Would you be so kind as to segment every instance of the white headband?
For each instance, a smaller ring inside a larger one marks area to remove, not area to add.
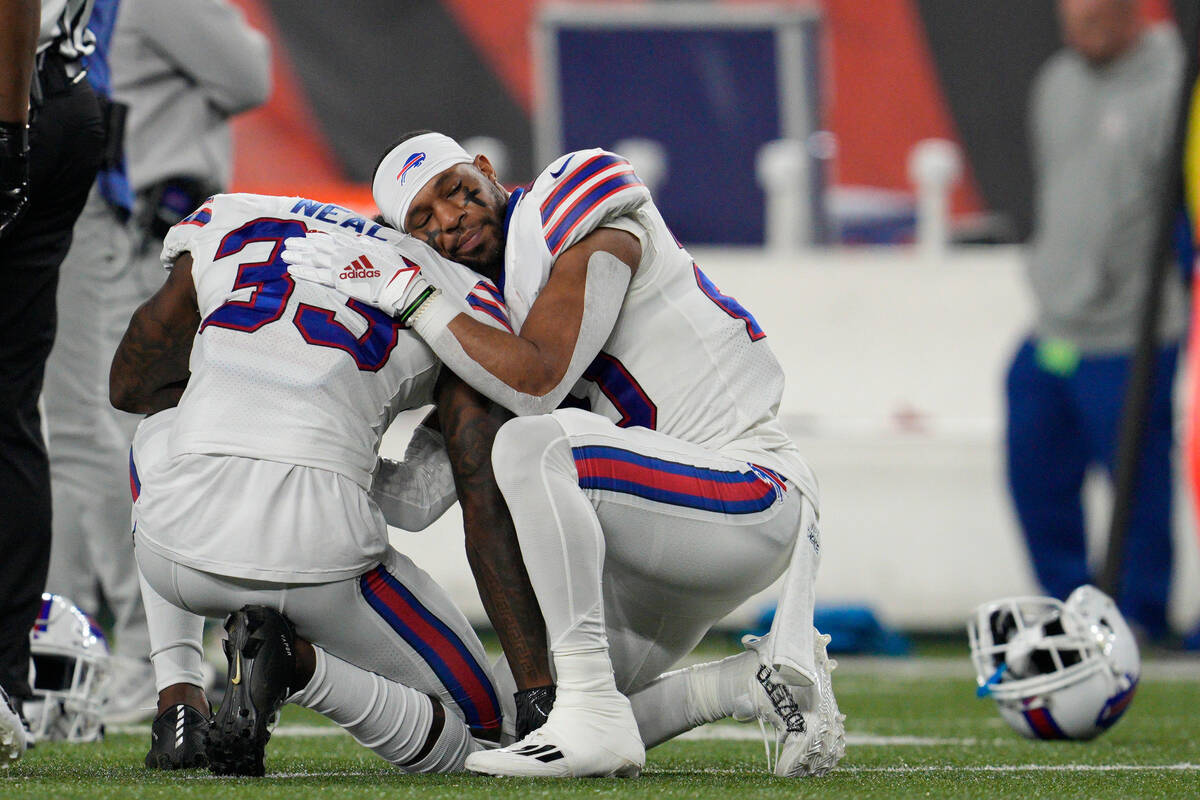
[[[380,163],[374,177],[372,191],[376,205],[387,222],[400,231],[404,231],[404,221],[413,198],[431,179],[448,168],[461,163],[469,163],[473,160],[459,144],[449,137],[439,133],[428,133],[409,138],[391,150]]]

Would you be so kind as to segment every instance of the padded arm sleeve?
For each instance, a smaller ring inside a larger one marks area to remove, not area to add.
[[[410,531],[421,531],[441,516],[457,500],[450,462],[443,438],[439,433],[421,425],[415,429],[402,462],[381,458],[375,475],[370,494],[379,507],[389,525]]]
[[[544,395],[536,396],[518,391],[472,359],[447,327],[457,312],[446,302],[413,322],[412,326],[447,367],[479,392],[519,416],[549,413],[557,408],[607,341],[619,315],[632,274],[628,266],[610,253],[598,250],[589,257],[587,270],[583,316],[570,362],[559,383]]]

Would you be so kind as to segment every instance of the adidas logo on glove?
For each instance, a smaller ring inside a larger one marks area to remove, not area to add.
[[[374,267],[364,254],[356,259],[345,269],[337,276],[341,279],[354,279],[377,278],[381,276],[381,272]]]

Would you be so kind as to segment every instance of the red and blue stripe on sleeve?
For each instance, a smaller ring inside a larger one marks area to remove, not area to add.
[[[129,472],[131,496],[133,502],[137,502],[140,495],[140,481],[133,455],[133,449],[131,448],[129,454]]]
[[[624,192],[644,191],[644,185],[637,177],[628,161],[611,153],[600,153],[587,160],[558,182],[553,191],[540,207],[544,235],[551,254],[557,256],[573,230],[590,214],[614,196]]]
[[[467,302],[470,307],[484,313],[500,322],[511,334],[513,330],[508,318],[503,296],[499,290],[487,281],[479,281],[467,296]]]
[[[213,197],[209,197],[196,211],[186,217],[177,224],[181,226],[190,225],[202,227],[211,221],[212,213],[212,205]]]

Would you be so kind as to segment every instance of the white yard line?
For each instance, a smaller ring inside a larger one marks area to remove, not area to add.
[[[1137,773],[1200,772],[1200,764],[1180,763],[1159,765],[1113,764],[1106,765],[1084,764],[1065,764],[1057,765],[1035,764],[969,766],[950,765],[853,767],[838,767],[833,774],[905,774],[962,773],[1111,772]],[[308,771],[267,774],[266,779],[302,779],[360,777],[366,773],[354,770],[335,770],[331,771]],[[708,774],[713,775],[745,775],[745,770],[733,769],[657,770],[652,768],[644,774],[656,776]],[[180,772],[172,777],[184,780],[240,780],[235,776],[216,776],[201,772],[190,773]],[[0,773],[0,783],[25,782],[30,780],[30,775]]]
[[[933,747],[956,746],[964,747],[989,746],[1011,740],[1011,737],[995,738],[961,737],[928,737],[908,735],[883,735],[849,732],[845,737],[848,746],[911,747]],[[755,725],[713,724],[694,729],[679,736],[678,740],[761,741],[762,735]],[[334,726],[294,725],[282,725],[274,730],[273,737],[294,738],[315,738],[347,735],[341,728]],[[108,727],[110,733],[149,736],[150,725],[137,724]]]
[[[992,742],[975,738],[944,738],[901,735],[891,736],[850,733],[845,737],[848,745],[894,746],[973,746]],[[704,740],[757,741],[761,739],[761,734],[756,726],[748,725],[715,724],[703,726],[676,737],[681,740]],[[323,737],[346,735],[341,728],[334,726],[294,725],[280,725],[271,736],[284,738]],[[149,735],[151,726],[144,724],[108,726],[108,732],[115,734]]]
[[[887,746],[973,746],[990,743],[994,740],[982,740],[973,737],[960,738],[925,737],[906,735],[887,736],[864,733],[846,733],[846,745]],[[676,737],[680,740],[707,740],[754,741],[761,740],[762,736],[757,727],[752,725],[740,726],[724,724],[703,726]]]
[[[341,728],[334,725],[282,725],[273,730],[272,737],[323,737],[341,735],[347,735]],[[114,725],[106,726],[106,732],[114,734],[128,734],[149,736],[151,728],[150,724],[129,724],[127,725]]]
[[[1081,764],[1045,765],[1037,764],[977,766],[932,765],[928,766],[867,767],[839,767],[830,775],[845,774],[913,774],[974,772],[979,773],[1090,772],[1142,772],[1155,773],[1178,772],[1200,772],[1200,764],[1182,763],[1165,765],[1145,765],[1123,764],[1103,765]],[[295,779],[353,777],[362,776],[362,772],[348,771],[314,771],[307,772],[269,773],[266,777],[270,779]],[[657,770],[650,768],[645,774],[649,776],[678,774],[745,775],[747,771],[739,769]],[[225,778],[202,773],[185,775],[178,776],[200,780],[221,779]]]
[[[836,773],[897,773],[902,774],[940,772],[1020,773],[1027,772],[1160,772],[1200,772],[1200,764],[1181,763],[1160,765],[1114,764],[1107,765],[1085,764],[1063,764],[1057,765],[1035,764],[962,766],[952,765],[856,767],[838,767]]]

